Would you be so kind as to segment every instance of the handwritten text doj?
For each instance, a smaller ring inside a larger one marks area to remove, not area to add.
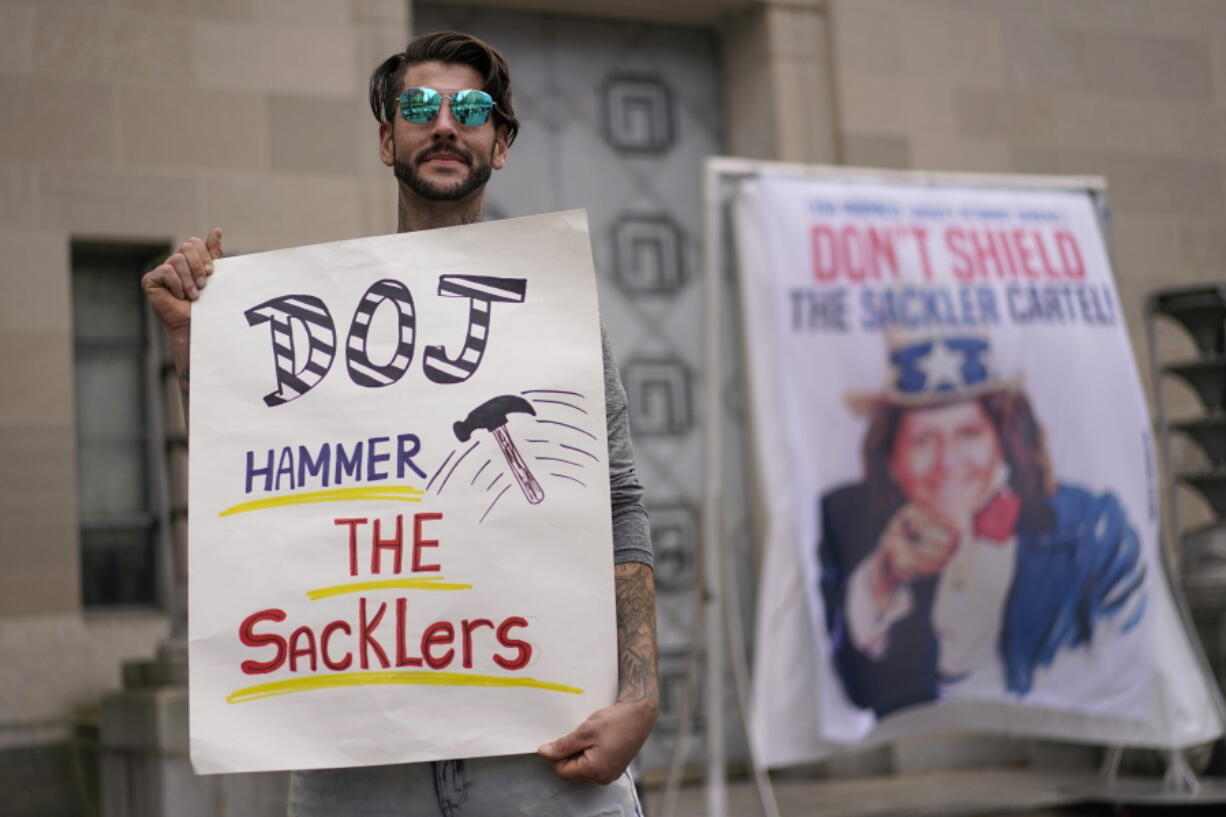
[[[319,297],[302,294],[291,294],[270,299],[243,312],[249,325],[269,324],[278,388],[262,397],[268,407],[280,406],[301,396],[319,384],[329,372],[336,354],[336,328],[329,308]],[[416,349],[417,314],[412,293],[404,283],[388,278],[374,282],[360,298],[345,340],[345,355],[349,378],[360,387],[375,388],[394,384],[408,371]],[[469,275],[443,275],[438,278],[438,296],[469,298],[468,326],[462,351],[452,357],[442,345],[426,345],[423,357],[424,374],[435,384],[463,383],[477,371],[489,341],[492,304],[524,302],[527,283],[525,279]],[[398,335],[395,351],[388,361],[375,361],[367,354],[368,335],[375,312],[386,304],[396,311]],[[305,343],[295,341],[295,323]]]

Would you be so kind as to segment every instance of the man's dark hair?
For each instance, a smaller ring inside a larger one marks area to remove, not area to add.
[[[1010,469],[1009,485],[1021,500],[1020,521],[1024,528],[1034,532],[1046,531],[1055,520],[1049,500],[1055,489],[1043,431],[1025,394],[1021,391],[1005,390],[981,395],[976,400],[995,430],[1003,456]],[[907,412],[923,410],[883,402],[873,408],[863,444],[863,458],[866,482],[876,510],[882,513],[905,500],[889,469],[889,462],[903,418]]]
[[[371,75],[369,99],[373,115],[380,122],[392,122],[396,114],[397,100],[401,92],[405,73],[409,66],[432,61],[469,66],[484,78],[482,89],[493,98],[495,105],[493,113],[495,125],[507,127],[507,145],[513,143],[520,127],[512,105],[509,71],[505,61],[498,51],[480,39],[461,32],[443,31],[424,35],[411,41],[403,52],[399,52],[387,58]]]

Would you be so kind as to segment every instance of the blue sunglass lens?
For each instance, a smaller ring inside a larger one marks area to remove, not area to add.
[[[458,92],[452,97],[451,104],[452,114],[460,124],[467,126],[476,126],[483,125],[488,119],[493,107],[493,101],[489,94],[479,90],[466,90]]]
[[[410,88],[401,93],[400,100],[400,107],[403,118],[407,121],[418,124],[428,123],[434,119],[441,107],[442,96],[437,92],[429,88]]]
[[[452,115],[459,124],[466,126],[481,126],[488,120],[494,106],[492,97],[483,91],[477,90],[463,90],[450,95]],[[405,90],[399,97],[401,115],[406,121],[417,124],[432,122],[441,108],[443,95],[431,88],[420,87]]]

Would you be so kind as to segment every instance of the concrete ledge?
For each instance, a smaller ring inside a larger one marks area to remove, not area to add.
[[[86,790],[86,771],[77,764],[90,762],[83,755],[75,754],[67,743],[0,750],[0,790],[3,803],[2,812],[7,817],[82,817],[90,813],[86,801],[90,795]]]
[[[1097,773],[1073,774],[1044,773],[1025,769],[977,769],[962,771],[882,776],[843,780],[775,781],[774,789],[781,814],[819,817],[960,817],[1048,808],[1084,801],[1083,792],[1097,780]],[[761,814],[756,790],[751,782],[736,782],[729,785],[729,814]],[[691,786],[683,789],[676,817],[699,817],[706,811],[702,786]],[[662,801],[660,791],[652,791],[647,798],[648,813],[658,813]]]
[[[189,748],[188,735],[188,699],[186,687],[164,687],[166,688],[126,690],[106,697],[101,706],[101,734],[103,751],[130,751],[187,756]]]

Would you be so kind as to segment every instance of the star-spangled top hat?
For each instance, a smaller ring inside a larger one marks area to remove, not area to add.
[[[989,392],[1018,389],[1021,385],[1020,375],[1002,379],[992,365],[991,341],[983,335],[934,332],[930,330],[921,334],[892,329],[886,336],[889,367],[885,387],[877,392],[851,391],[844,396],[847,403],[856,414],[867,414],[877,405],[890,404],[906,407],[931,407],[978,397]]]

